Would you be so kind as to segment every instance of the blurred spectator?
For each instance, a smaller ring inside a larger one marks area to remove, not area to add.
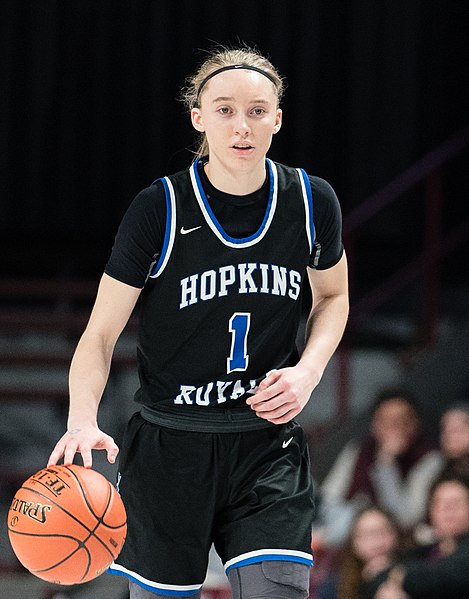
[[[444,472],[431,488],[429,499],[429,509],[430,521],[438,539],[436,543],[416,550],[399,566],[392,569],[384,582],[379,586],[374,599],[467,599],[469,595],[469,477],[455,474],[452,470]]]
[[[416,402],[406,390],[397,389],[386,389],[379,393],[372,408],[370,432],[363,440],[351,440],[343,449],[321,487],[321,518],[324,540],[328,545],[340,545],[345,539],[353,518],[358,510],[372,503],[390,511],[403,529],[410,529],[424,518],[429,487],[442,468],[442,458],[439,452],[432,448],[423,435]]]
[[[332,572],[330,576],[319,589],[317,595],[318,599],[366,599],[370,597],[368,588],[377,575],[385,570],[388,571],[396,561],[403,549],[402,536],[396,521],[390,513],[377,507],[372,506],[360,512],[355,518],[346,544],[336,572]]]
[[[453,473],[465,475],[469,470],[469,403],[465,402],[459,402],[449,407],[443,414],[440,421],[440,448],[443,460],[442,463],[442,471],[448,471],[450,468]],[[434,532],[428,520],[419,524],[414,531],[414,539],[419,544],[426,544],[434,541],[435,537]],[[439,477],[441,473],[438,473],[435,478]]]
[[[449,462],[469,455],[469,402],[460,402],[449,407],[444,413],[441,419],[440,430],[440,446],[444,457]]]

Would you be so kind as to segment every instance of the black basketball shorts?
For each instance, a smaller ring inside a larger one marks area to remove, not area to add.
[[[156,593],[185,597],[195,594],[200,590],[206,574],[209,551],[212,541],[228,572],[232,568],[268,560],[292,561],[312,565],[311,534],[314,504],[308,450],[303,429],[295,422],[242,433],[208,433],[180,431],[149,423],[138,413],[133,415],[128,425],[120,456],[119,489],[128,515],[128,534],[123,550],[110,569],[111,573],[128,577],[145,588]]]

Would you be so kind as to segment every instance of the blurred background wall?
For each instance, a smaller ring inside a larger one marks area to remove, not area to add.
[[[134,195],[157,177],[184,167],[190,160],[194,135],[181,103],[175,100],[186,77],[204,57],[203,51],[216,43],[235,44],[240,40],[256,45],[276,64],[288,83],[284,104],[285,123],[272,148],[271,156],[288,164],[299,165],[331,182],[339,196],[345,213],[468,122],[467,49],[467,4],[453,0],[374,2],[369,0],[335,1],[242,0],[228,5],[219,2],[88,0],[78,2],[57,0],[3,0],[0,7],[1,81],[0,188],[2,192],[1,244],[2,272],[10,275],[99,276],[106,261],[118,221]],[[413,224],[422,218],[419,202],[409,202],[388,218],[374,225],[369,237],[378,237],[383,250],[391,250],[403,242],[412,243]],[[466,200],[455,193],[445,215],[458,220],[466,209]],[[464,165],[449,177],[448,186],[464,188]]]

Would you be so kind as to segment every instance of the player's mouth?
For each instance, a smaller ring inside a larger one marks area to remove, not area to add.
[[[247,143],[237,143],[232,146],[232,148],[237,154],[241,154],[241,155],[250,153],[254,150],[253,146]]]

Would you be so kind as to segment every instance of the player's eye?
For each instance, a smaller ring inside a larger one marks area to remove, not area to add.
[[[256,107],[250,112],[256,116],[261,116],[265,114],[266,112],[266,110],[264,108],[260,107]]]
[[[231,110],[230,108],[226,106],[223,106],[219,108],[218,111],[220,114],[225,115],[230,114]]]

